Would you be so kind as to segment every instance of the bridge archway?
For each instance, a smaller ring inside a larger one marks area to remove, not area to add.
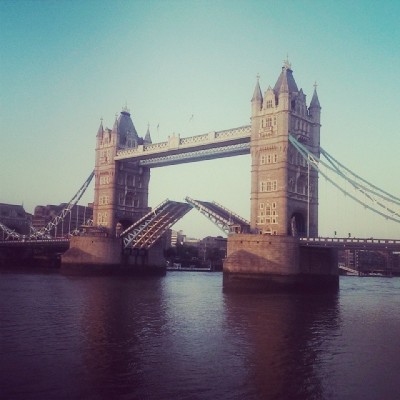
[[[301,212],[294,212],[291,216],[290,220],[290,224],[288,230],[289,235],[294,236],[306,236],[306,225],[305,218]]]
[[[134,222],[133,219],[123,218],[118,220],[117,219],[117,223],[121,224],[122,230],[124,230],[131,226],[133,223]]]

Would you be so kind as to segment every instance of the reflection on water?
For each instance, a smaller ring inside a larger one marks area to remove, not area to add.
[[[7,399],[284,399],[390,399],[400,388],[397,378],[400,368],[398,353],[400,346],[400,318],[398,314],[400,279],[343,278],[339,295],[234,294],[222,292],[222,275],[218,273],[196,273],[174,272],[162,278],[143,279],[111,278],[69,278],[58,275],[0,273],[0,397]]]
[[[325,338],[334,335],[339,323],[337,295],[324,296],[290,295],[281,294],[268,296],[262,295],[232,295],[226,296],[227,327],[231,334],[244,339],[244,352],[243,356],[247,358],[248,374],[248,383],[255,398],[282,399],[322,399],[323,389],[318,371],[324,360],[320,350],[321,341]]]

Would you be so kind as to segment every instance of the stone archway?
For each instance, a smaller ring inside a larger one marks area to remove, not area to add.
[[[304,216],[299,212],[294,212],[290,218],[289,233],[292,236],[306,236],[306,224]]]
[[[117,221],[117,222],[121,224],[122,228],[122,230],[125,230],[126,229],[133,224],[133,220],[129,219],[121,219]]]

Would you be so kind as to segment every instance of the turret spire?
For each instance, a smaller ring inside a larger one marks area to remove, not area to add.
[[[100,118],[100,125],[98,129],[97,136],[100,137],[102,136],[104,131],[103,124],[103,118]]]
[[[257,80],[253,95],[252,99],[250,100],[253,102],[262,102],[263,99],[262,94],[260,87],[259,80],[260,76],[261,75],[257,74]]]
[[[279,88],[279,94],[284,93],[288,93],[289,91],[289,89],[287,77],[287,72],[286,74],[287,69],[285,65],[283,68],[282,75],[281,84]]]
[[[298,88],[293,76],[292,72],[291,65],[288,60],[285,60],[282,69],[281,73],[274,87],[274,91],[276,96],[279,96],[280,93],[283,92],[289,93],[298,92]]]
[[[310,108],[321,108],[320,105],[317,93],[317,86],[316,81],[314,85],[314,90],[312,98],[310,104]]]
[[[148,126],[147,131],[144,138],[144,144],[150,144],[152,143],[149,127],[149,123]]]

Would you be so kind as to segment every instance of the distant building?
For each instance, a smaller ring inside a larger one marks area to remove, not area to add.
[[[216,248],[223,250],[226,250],[227,244],[227,238],[220,236],[215,237],[211,236],[207,236],[200,241],[200,246]]]
[[[29,234],[30,230],[31,218],[31,214],[25,212],[23,205],[16,205],[10,204],[0,203],[0,223],[6,226],[10,229],[20,234],[24,235]]]
[[[187,235],[182,235],[182,239],[183,239],[180,243],[180,244],[185,244],[183,245],[198,247],[200,242],[200,239],[189,237],[185,236]]]
[[[170,229],[169,229],[165,232],[164,236],[166,240],[166,247],[176,247],[176,246],[178,242],[179,233],[183,231],[177,231]]]
[[[208,236],[199,241],[199,242],[198,246],[200,254],[202,254],[204,259],[205,258],[207,257],[205,256],[211,252],[209,251],[213,251],[216,255],[218,253],[219,255],[224,257],[226,256],[227,244],[227,238],[225,238],[221,236],[214,237],[210,236]]]
[[[191,246],[198,247],[201,240],[197,238],[195,238],[187,237],[182,230],[176,231],[174,230],[170,230],[166,232],[167,238],[167,242],[170,248],[171,247],[175,247],[178,245],[186,245]]]

